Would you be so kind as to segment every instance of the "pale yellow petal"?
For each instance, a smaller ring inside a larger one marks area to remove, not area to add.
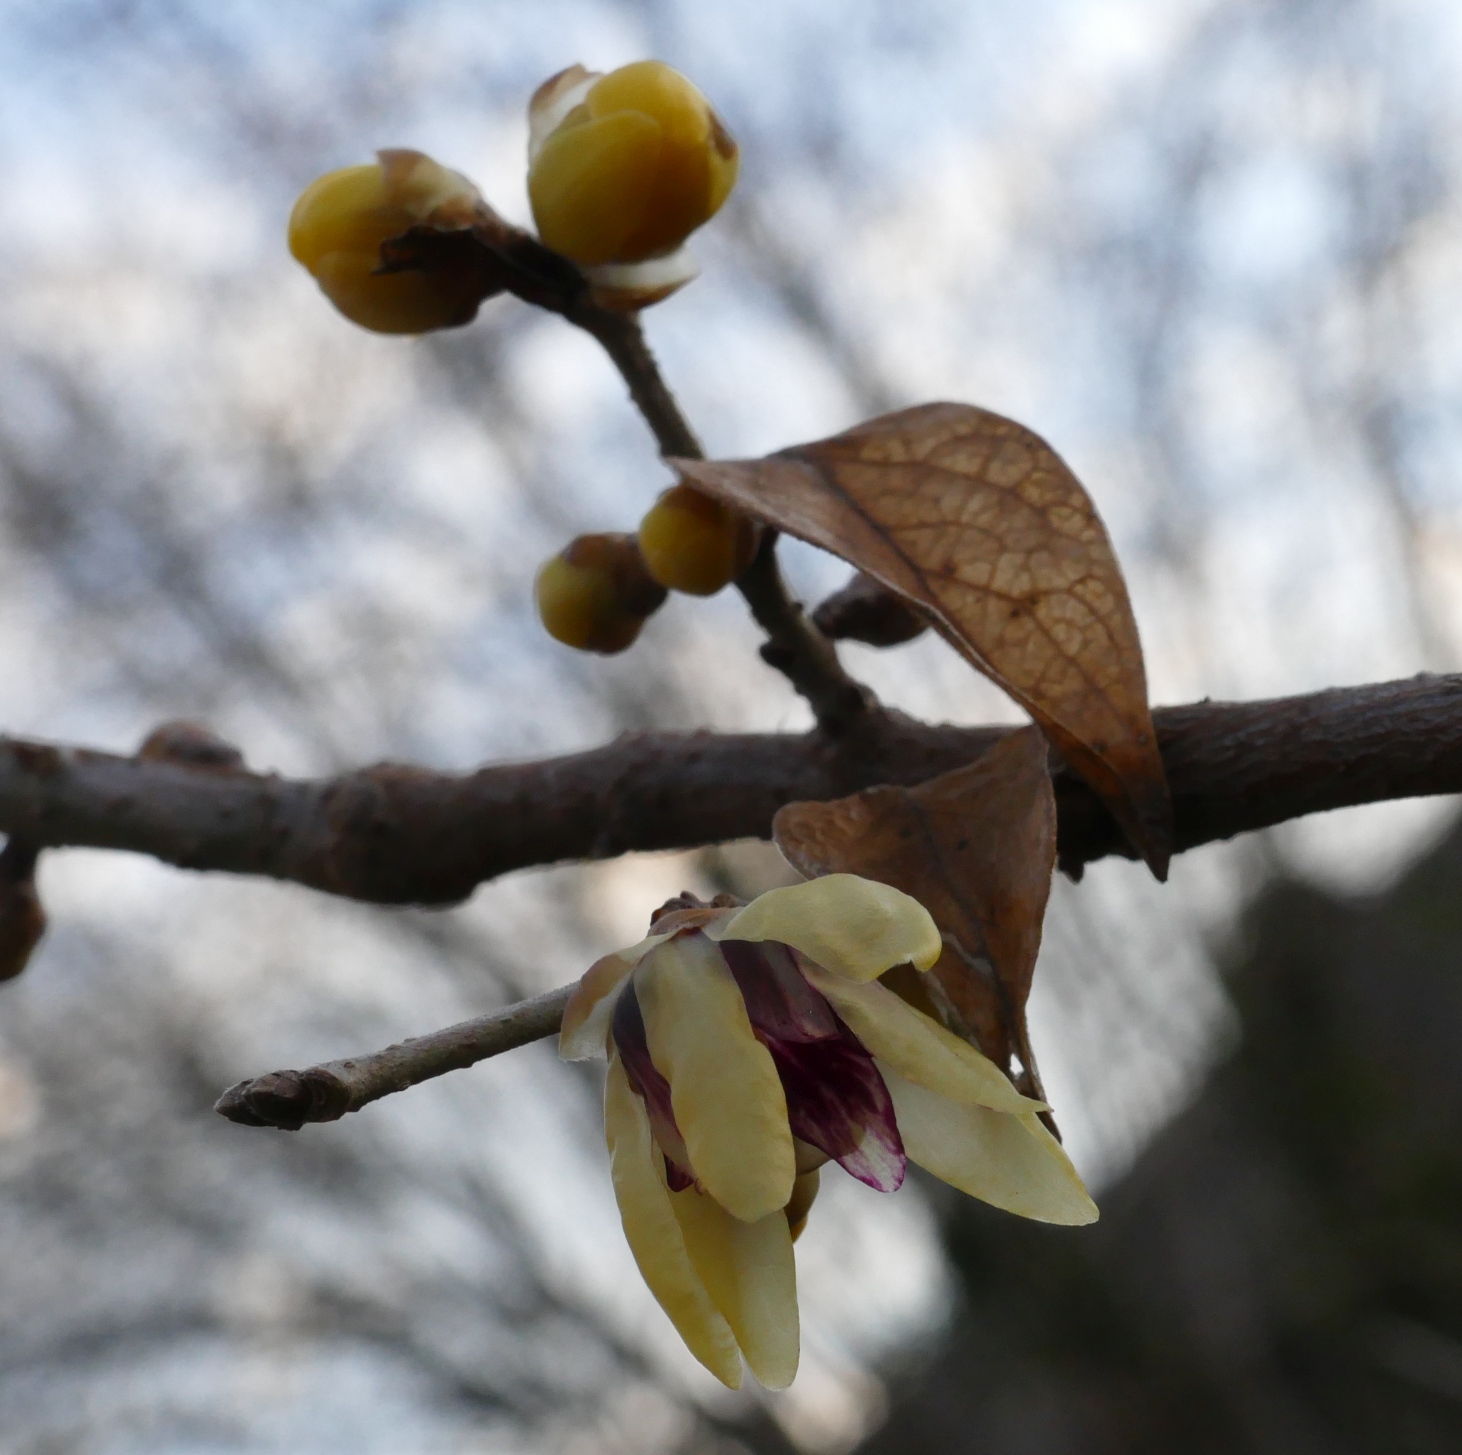
[[[939,931],[927,910],[913,898],[890,886],[849,874],[832,874],[806,882],[769,891],[705,931],[713,938],[755,941],[774,940],[791,946],[815,963],[853,981],[868,982],[895,965],[910,962],[927,971],[939,957],[943,947]]]
[[[603,1055],[617,997],[639,959],[650,949],[664,941],[668,936],[652,935],[633,947],[601,957],[582,977],[566,1005],[559,1037],[559,1054],[562,1059],[576,1061]]]
[[[911,1081],[957,1103],[981,1105],[1002,1113],[1023,1114],[1045,1110],[1045,1104],[1021,1096],[1000,1069],[984,1055],[878,982],[859,985],[812,965],[803,965],[805,977],[827,999],[866,1049]]]
[[[1064,1150],[1034,1114],[1010,1116],[979,1105],[959,1105],[901,1077],[888,1066],[879,1065],[894,1103],[898,1126],[908,1158],[965,1193],[1023,1217],[1062,1225],[1081,1225],[1095,1221],[1099,1213]]]
[[[796,1374],[799,1355],[799,1323],[792,1239],[786,1215],[781,1209],[751,1224],[733,1217],[712,1198],[693,1187],[670,1196],[692,1263],[715,1305],[728,1322],[755,1377],[767,1389],[786,1389]]]
[[[664,1180],[663,1160],[654,1144],[643,1103],[630,1087],[617,1054],[611,1057],[605,1095],[605,1126],[615,1193],[627,1241],[645,1282],[694,1356],[730,1389],[740,1387],[741,1362],[732,1328],[716,1308],[691,1259]]]
[[[816,1167],[809,1171],[799,1172],[792,1199],[784,1211],[793,1244],[797,1241],[805,1227],[820,1186],[820,1172]]]
[[[784,1093],[771,1055],[754,1035],[739,988],[716,947],[699,932],[681,936],[652,950],[639,964],[634,979],[653,1063],[670,1084],[672,1105],[695,1176],[706,1191],[736,1217],[752,1223],[786,1206],[797,1170]]]

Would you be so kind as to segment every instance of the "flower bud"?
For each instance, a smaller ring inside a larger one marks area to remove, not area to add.
[[[688,485],[679,485],[664,493],[643,519],[639,534],[639,547],[651,575],[662,585],[688,594],[706,596],[715,594],[749,567],[756,550],[759,532],[754,522]]]
[[[484,294],[480,273],[464,257],[448,257],[441,265],[383,272],[382,245],[419,226],[460,231],[470,226],[483,199],[470,181],[417,151],[389,150],[378,153],[378,162],[340,169],[316,179],[298,198],[289,221],[289,246],[293,256],[312,274],[335,307],[354,323],[380,333],[413,334],[470,323]]]
[[[625,650],[637,637],[645,620],[665,602],[666,590],[648,574],[634,537],[618,533],[580,536],[541,568],[535,584],[535,599],[543,625],[556,640],[574,648],[610,655]]]
[[[680,73],[657,61],[641,61],[604,75],[575,66],[544,83],[530,103],[530,199],[542,242],[584,267],[593,283],[624,306],[642,306],[668,294],[695,275],[695,266],[679,245],[718,211],[733,187],[738,169],[738,148],[700,91]]]

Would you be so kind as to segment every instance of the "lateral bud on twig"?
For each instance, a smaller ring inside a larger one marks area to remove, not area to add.
[[[892,647],[914,639],[927,630],[929,623],[900,598],[861,570],[843,587],[820,603],[811,615],[814,623],[830,640],[854,640],[878,647]]]
[[[170,762],[191,767],[229,771],[241,769],[245,766],[244,756],[240,750],[202,723],[190,720],[173,720],[161,724],[146,737],[136,755],[140,760]]]
[[[13,979],[23,971],[46,929],[47,920],[36,889],[34,875],[39,853],[38,847],[12,836],[0,854],[0,981]]]

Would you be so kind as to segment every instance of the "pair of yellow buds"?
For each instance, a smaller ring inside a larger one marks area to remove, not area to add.
[[[738,148],[698,88],[660,61],[642,61],[603,75],[573,66],[544,83],[529,102],[529,196],[541,241],[581,266],[604,304],[636,309],[658,301],[694,277],[697,270],[682,243],[719,210],[736,182]],[[349,167],[321,176],[301,194],[289,222],[289,247],[344,316],[375,332],[415,334],[470,322],[482,297],[480,278],[469,257],[426,270],[389,271],[382,246],[418,227],[447,231],[468,229],[485,204],[471,181],[416,151],[385,151],[374,164]]]
[[[541,568],[534,588],[538,609],[545,628],[559,641],[576,648],[608,654],[624,650],[636,639],[644,622],[666,600],[667,588],[702,597],[716,593],[750,566],[760,535],[755,523],[683,484],[665,492],[644,518],[637,535],[581,535]]]

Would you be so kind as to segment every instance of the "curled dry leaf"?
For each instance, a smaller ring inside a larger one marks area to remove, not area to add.
[[[879,786],[836,801],[789,803],[775,817],[773,831],[777,846],[798,871],[810,877],[845,871],[887,883],[917,898],[930,912],[944,937],[945,951],[930,973],[935,987],[912,973],[893,987],[917,1002],[921,993],[931,1000],[925,1006],[999,1065],[1025,1094],[1043,1099],[1024,1019],[1055,861],[1056,819],[1045,742],[1035,729],[1024,729],[1001,740],[970,765],[911,788]]]
[[[1097,791],[1159,879],[1165,877],[1172,837],[1170,800],[1150,714],[1140,642],[1122,574],[1096,509],[1077,478],[1042,439],[1013,421],[966,404],[930,404],[877,418],[826,440],[746,461],[670,461],[685,480],[763,520],[840,556],[918,607],[957,650],[1025,707],[1068,762]]]
[[[34,846],[12,837],[0,853],[0,981],[13,979],[24,970],[46,929],[46,917],[37,892],[34,876],[39,852]]]

